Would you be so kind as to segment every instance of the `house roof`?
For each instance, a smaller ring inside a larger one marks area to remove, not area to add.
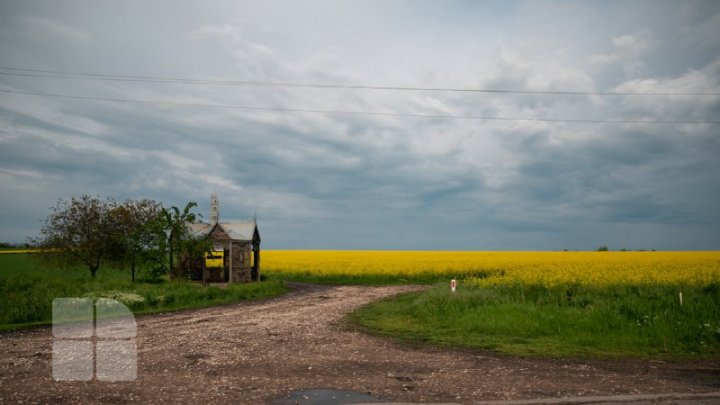
[[[248,241],[252,241],[257,228],[256,221],[252,220],[247,221],[221,222],[217,224],[232,240]],[[191,236],[198,237],[207,236],[214,228],[211,224],[200,221],[195,223],[188,223],[187,225]]]
[[[193,223],[186,223],[190,236],[195,237],[200,237],[206,235],[210,232],[211,228],[210,224],[200,221]]]
[[[244,240],[251,241],[256,230],[257,226],[255,221],[238,221],[234,222],[224,222],[219,224],[226,233],[234,240]]]

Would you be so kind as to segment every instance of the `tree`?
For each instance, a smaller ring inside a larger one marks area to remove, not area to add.
[[[165,244],[167,251],[168,265],[168,269],[172,278],[178,278],[183,276],[183,270],[187,270],[188,262],[208,249],[209,241],[193,239],[187,224],[195,222],[197,218],[196,214],[192,212],[192,209],[197,206],[197,202],[188,202],[182,211],[173,205],[170,210],[162,207],[161,216],[164,220],[165,234],[168,236]],[[174,266],[177,261],[178,265]]]
[[[155,224],[161,213],[162,206],[155,201],[147,199],[137,200],[128,199],[122,204],[117,205],[110,213],[114,227],[113,234],[115,238],[112,244],[113,250],[111,254],[113,261],[125,265],[129,264],[131,268],[131,279],[135,282],[136,268],[138,263],[142,264],[153,263],[159,241],[164,239],[164,233]]]
[[[56,264],[81,264],[87,266],[93,279],[102,263],[110,254],[115,247],[115,225],[110,214],[117,204],[111,199],[102,200],[97,197],[84,195],[78,198],[73,197],[69,201],[61,199],[51,208],[52,212],[46,219],[41,229],[40,236],[34,243],[40,247],[46,249],[52,249],[55,253],[42,255],[43,259],[48,259]]]
[[[171,277],[177,278],[205,251],[209,250],[209,243],[206,239],[196,240],[191,237],[187,224],[195,222],[197,216],[191,210],[198,205],[190,201],[182,211],[173,206],[169,210],[152,200],[127,200],[121,204],[111,199],[104,199],[85,195],[68,201],[60,199],[45,221],[38,239],[31,242],[44,249],[52,249],[55,253],[40,255],[42,259],[55,265],[82,264],[88,267],[93,278],[103,262],[130,266],[133,282],[138,264],[151,266],[155,277],[170,271]]]

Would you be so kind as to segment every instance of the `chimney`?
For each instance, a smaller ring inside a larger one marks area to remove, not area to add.
[[[217,224],[219,220],[219,207],[218,198],[216,193],[212,193],[211,195],[210,202],[210,224],[213,225]]]

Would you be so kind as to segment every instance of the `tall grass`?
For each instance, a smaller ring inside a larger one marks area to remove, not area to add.
[[[720,283],[702,286],[677,284],[673,285],[610,285],[602,286],[567,284],[549,287],[539,284],[515,283],[485,287],[463,286],[454,295],[444,283],[427,291],[403,295],[375,303],[356,312],[352,316],[359,325],[377,333],[405,340],[423,341],[443,345],[489,349],[512,355],[547,356],[644,356],[675,357],[720,356]],[[679,301],[678,292],[683,292],[683,306]]]
[[[99,271],[95,280],[91,278],[86,268],[76,267],[65,269],[45,268],[35,261],[31,255],[25,254],[0,255],[0,331],[26,326],[47,324],[51,323],[51,307],[54,298],[65,297],[113,298],[122,302],[136,314],[149,313],[210,306],[242,300],[257,299],[279,295],[287,290],[283,282],[279,280],[270,280],[259,283],[229,285],[225,288],[207,287],[191,282],[162,280],[155,282],[142,279],[134,283],[130,281],[129,271],[120,269],[104,268]]]

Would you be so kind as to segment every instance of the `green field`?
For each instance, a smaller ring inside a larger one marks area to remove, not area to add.
[[[423,342],[445,346],[487,349],[510,355],[561,357],[646,357],[675,358],[720,357],[720,292],[717,284],[703,287],[684,285],[606,286],[560,285],[552,287],[517,284],[486,287],[464,286],[453,294],[444,282],[426,291],[401,295],[371,304],[350,315],[351,319],[365,331],[407,342]],[[684,291],[684,305],[679,304],[677,291]]]
[[[98,273],[96,279],[92,279],[87,268],[75,267],[62,270],[43,267],[29,254],[17,254],[0,254],[0,330],[7,330],[25,327],[50,324],[52,299],[60,297],[87,297],[94,298],[105,297],[117,299],[130,308],[134,314],[142,314],[212,306],[244,300],[260,299],[280,295],[288,290],[281,280],[269,280],[259,283],[229,285],[227,288],[205,287],[199,284],[186,281],[170,281],[163,279],[158,282],[140,279],[134,283],[130,281],[130,271],[103,267]]]

